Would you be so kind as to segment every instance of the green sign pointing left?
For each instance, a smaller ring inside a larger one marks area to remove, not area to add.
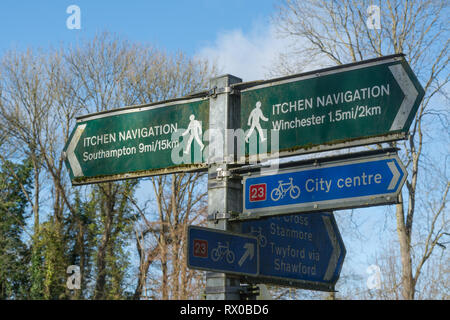
[[[64,149],[67,164],[73,184],[83,184],[154,175],[172,172],[192,170],[205,167],[206,160],[203,156],[204,144],[202,138],[204,133],[209,127],[209,100],[206,98],[177,101],[155,105],[132,107],[94,114],[78,118],[76,126]]]

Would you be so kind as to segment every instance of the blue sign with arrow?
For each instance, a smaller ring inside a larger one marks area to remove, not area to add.
[[[334,286],[339,277],[346,251],[335,220],[333,214],[328,212],[287,215],[263,218],[258,220],[234,221],[233,223],[238,225],[242,233],[252,235],[257,237],[260,250],[260,264],[258,277],[253,279],[253,282],[261,282],[291,286],[307,289],[330,291],[334,290]]]
[[[188,268],[198,269],[243,275],[258,275],[258,270],[259,250],[256,237],[249,235],[238,234],[226,231],[208,228],[193,226],[188,226],[188,244],[187,248]]]
[[[335,162],[331,162],[318,166],[310,166],[282,171],[272,174],[244,177],[244,202],[243,207],[244,215],[258,216],[323,210],[328,209],[337,209],[352,208],[393,203],[397,202],[397,196],[401,190],[407,175],[406,170],[397,155],[386,155]]]

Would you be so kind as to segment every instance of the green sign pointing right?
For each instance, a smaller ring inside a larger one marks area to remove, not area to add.
[[[402,54],[390,56],[308,73],[295,77],[273,80],[241,91],[241,127],[246,133],[245,140],[248,144],[246,148],[246,155],[280,152],[280,156],[296,154],[403,139],[411,124],[424,95],[424,91]]]

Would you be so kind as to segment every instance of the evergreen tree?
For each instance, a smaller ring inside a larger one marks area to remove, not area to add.
[[[125,292],[127,271],[129,264],[129,255],[126,251],[126,245],[133,235],[133,227],[136,216],[132,209],[129,199],[133,194],[137,185],[138,180],[129,180],[119,183],[108,183],[96,185],[94,188],[97,198],[97,207],[98,209],[96,217],[97,233],[97,247],[95,259],[96,271],[96,281],[93,299],[125,299],[131,295]]]
[[[89,281],[93,276],[92,274],[94,266],[93,258],[95,249],[95,236],[97,227],[95,222],[96,208],[96,202],[95,195],[91,193],[91,197],[81,198],[79,189],[75,189],[74,202],[75,213],[68,216],[65,223],[67,229],[66,233],[67,237],[66,242],[69,247],[68,254],[68,260],[71,265],[76,265],[80,267],[81,285],[80,289],[73,293],[72,299],[85,299],[89,298],[91,294],[89,286]]]

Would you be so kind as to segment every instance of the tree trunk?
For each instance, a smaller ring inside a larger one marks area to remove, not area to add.
[[[104,208],[104,229],[100,245],[99,246],[97,256],[97,277],[96,281],[94,299],[105,299],[106,297],[105,291],[106,277],[106,257],[107,249],[111,236],[112,220],[113,218],[114,202],[112,198],[112,187],[111,183],[106,183],[104,191],[105,189],[104,195],[106,199],[103,200],[105,201]]]
[[[33,208],[32,207],[34,218],[34,235],[38,237],[39,231],[39,225],[40,221],[39,216],[39,204],[40,182],[39,176],[40,172],[40,169],[37,162],[36,155],[33,154],[32,158],[32,162],[34,173],[34,203],[32,204]]]
[[[399,238],[401,258],[402,270],[402,297],[406,300],[410,300],[414,298],[414,290],[412,270],[411,249],[410,243],[411,240],[409,235],[405,224],[403,200],[400,193],[400,203],[396,205],[397,229],[398,238]]]

